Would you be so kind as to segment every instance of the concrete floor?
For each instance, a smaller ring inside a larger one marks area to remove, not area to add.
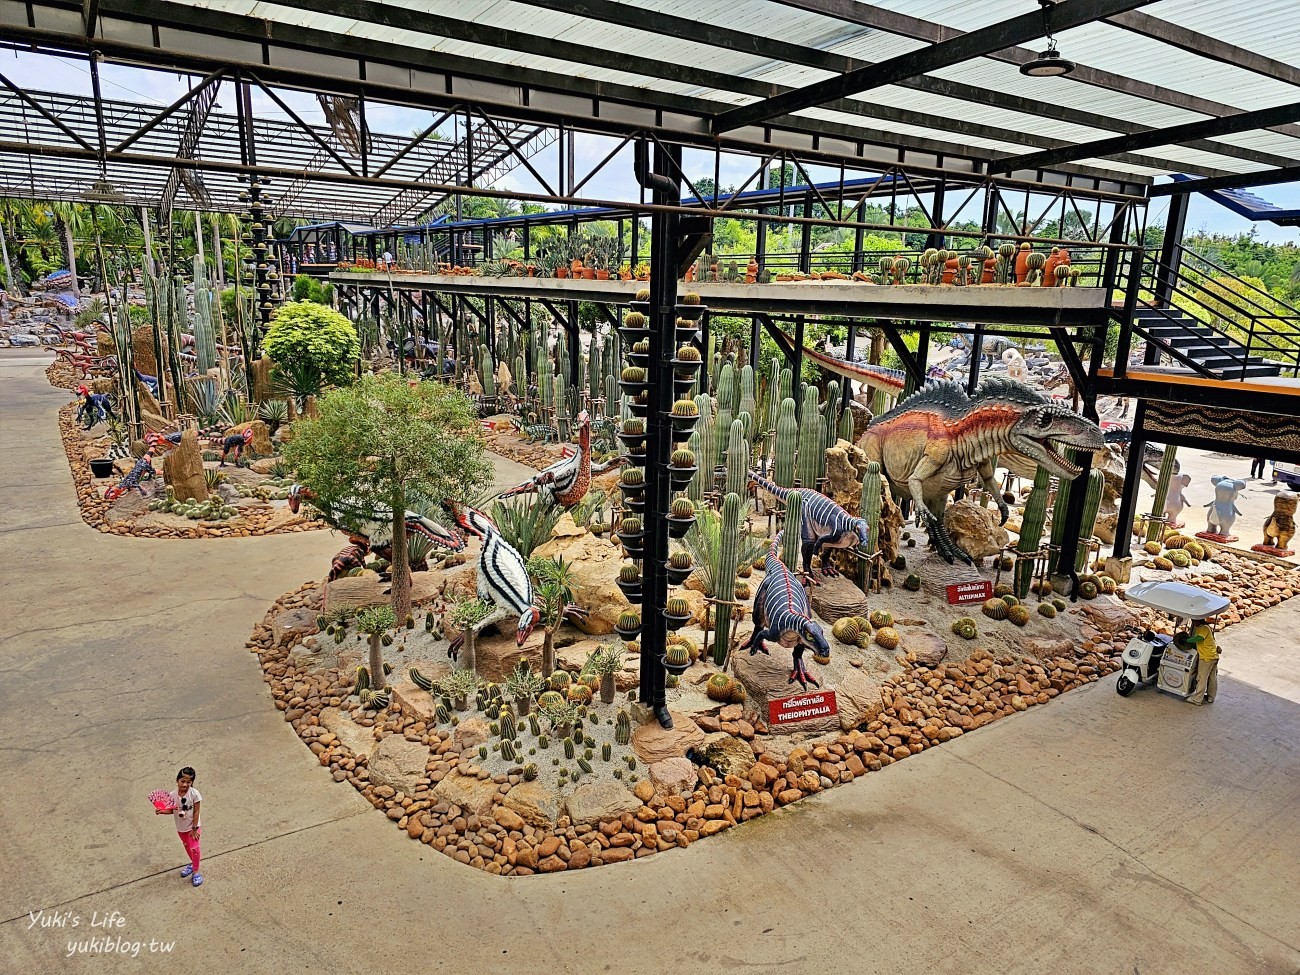
[[[67,394],[50,389],[32,357],[0,359],[0,530],[5,600],[0,625],[0,836],[0,972],[86,971],[87,961],[68,958],[68,941],[104,935],[142,944],[139,957],[96,958],[96,971],[325,972],[423,971],[710,972],[774,967],[788,972],[923,973],[1292,973],[1300,971],[1300,919],[1294,893],[1300,874],[1300,682],[1296,676],[1300,599],[1225,633],[1220,698],[1213,707],[1194,708],[1148,689],[1122,700],[1107,680],[684,851],[621,866],[510,882],[470,870],[405,838],[348,787],[334,784],[273,708],[245,636],[276,595],[319,573],[339,543],[324,532],[243,540],[161,542],[100,535],[80,522],[53,416]],[[169,822],[152,815],[144,796],[188,764],[197,767],[204,803],[205,886],[197,891],[174,875],[183,859]],[[77,928],[33,926],[28,911],[79,918]],[[149,954],[150,940],[175,943],[170,954]],[[117,911],[122,927],[90,927]]]

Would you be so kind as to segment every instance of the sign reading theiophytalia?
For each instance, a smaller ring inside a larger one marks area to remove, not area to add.
[[[977,580],[969,582],[951,584],[946,587],[948,604],[952,605],[981,602],[993,597],[993,587],[989,580]]]
[[[769,702],[769,722],[773,725],[777,725],[812,720],[835,715],[838,710],[835,691],[830,690],[799,694]]]

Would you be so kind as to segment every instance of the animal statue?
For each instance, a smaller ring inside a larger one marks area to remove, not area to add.
[[[330,571],[326,579],[331,582],[348,575],[352,570],[364,567],[365,557],[369,550],[369,540],[364,536],[354,535],[349,538],[350,544],[341,550],[332,558]]]
[[[143,480],[152,480],[155,476],[153,465],[153,454],[147,450],[136,462],[129,473],[115,486],[108,489],[105,494],[105,500],[111,502],[116,500],[132,490],[138,491],[142,497],[146,495],[140,483]]]
[[[784,502],[793,494],[801,495],[800,537],[804,573],[813,584],[818,584],[811,573],[811,559],[825,549],[845,549],[867,544],[869,529],[866,520],[851,515],[827,496],[813,489],[799,488],[784,488],[756,473],[750,472],[749,481]],[[830,560],[823,558],[821,575],[830,576],[839,574]]]
[[[1167,492],[1164,511],[1168,526],[1172,528],[1182,528],[1183,524],[1179,519],[1182,512],[1190,504],[1182,492],[1186,487],[1190,486],[1192,479],[1190,474],[1173,474],[1170,480]]]
[[[166,451],[178,446],[182,439],[183,431],[176,431],[166,434],[160,434],[153,431],[146,431],[145,436],[146,445],[153,452]]]
[[[117,419],[109,394],[98,394],[91,392],[90,388],[81,383],[75,390],[81,400],[76,411],[76,418],[78,422],[83,424],[86,430],[92,429],[97,423],[105,421],[110,418]]]
[[[883,390],[891,396],[899,396],[905,388],[906,376],[905,371],[858,361],[834,357],[805,344],[803,350],[803,355],[828,372],[846,379],[857,381],[871,388]],[[795,345],[793,337],[779,328],[769,327],[774,339],[787,355],[792,355]]]
[[[135,372],[136,377],[139,382],[144,384],[151,394],[156,398],[159,394],[159,381],[157,377],[143,374],[137,369]]]
[[[792,669],[787,683],[797,683],[806,691],[810,685],[819,686],[803,659],[804,649],[812,649],[815,660],[820,663],[830,662],[830,647],[819,623],[813,620],[807,595],[803,587],[777,555],[783,533],[778,533],[765,558],[765,575],[754,597],[754,632],[742,649],[748,649],[751,656],[760,651],[768,655],[766,641],[771,640],[792,651]]]
[[[243,449],[253,440],[253,432],[251,428],[247,428],[241,433],[236,433],[224,438],[222,442],[221,460],[218,467],[225,467],[229,453],[234,452],[234,464],[238,466]]]
[[[591,418],[584,410],[577,418],[579,431],[577,452],[572,456],[564,458],[546,468],[524,482],[504,492],[500,497],[504,498],[544,491],[564,508],[570,508],[579,503],[588,493],[591,483]]]
[[[484,512],[460,502],[448,499],[442,503],[460,529],[478,537],[482,543],[477,566],[476,582],[478,598],[494,606],[494,611],[474,627],[475,633],[510,616],[517,616],[516,638],[518,646],[522,646],[541,619],[540,611],[534,606],[533,587],[523,558],[517,550],[507,543],[495,524]],[[449,651],[455,656],[459,648],[459,642],[455,640]]]
[[[1284,491],[1274,496],[1274,510],[1266,520],[1263,527],[1263,546],[1279,552],[1287,551],[1289,542],[1295,534],[1295,515],[1299,498],[1294,492]]]
[[[1028,381],[1028,369],[1024,357],[1016,348],[1008,348],[1001,355],[1002,361],[1006,365],[1008,378],[1021,382]]]
[[[1245,482],[1226,475],[1217,475],[1210,478],[1215,488],[1215,498],[1204,506],[1208,509],[1206,534],[1217,536],[1222,540],[1232,540],[1231,531],[1237,516],[1241,514],[1235,503],[1238,494],[1246,486]]]
[[[558,441],[559,437],[557,428],[549,424],[536,422],[536,415],[530,413],[528,418],[530,422],[520,423],[516,421],[514,425],[515,429],[523,434],[529,444]]]
[[[1019,453],[1062,479],[1074,479],[1082,470],[1059,451],[1068,446],[1091,452],[1104,448],[1103,436],[1097,425],[1061,405],[1053,403],[1028,385],[1000,377],[985,378],[972,397],[959,384],[948,381],[931,383],[871,422],[858,444],[869,461],[878,461],[896,497],[909,497],[938,552],[949,564],[958,559],[970,564],[970,557],[955,545],[943,526],[943,515],[949,494],[978,476],[989,495],[997,500],[1003,525],[1010,513],[994,475],[999,453]]]

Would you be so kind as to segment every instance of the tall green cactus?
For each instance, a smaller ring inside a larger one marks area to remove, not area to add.
[[[496,383],[492,356],[486,344],[480,344],[479,349],[479,378],[485,396],[492,397],[497,395]]]
[[[1050,485],[1050,474],[1044,467],[1038,466],[1030,495],[1026,501],[1017,550],[1025,555],[1038,551],[1041,544],[1043,530],[1046,518],[1047,498]],[[1014,582],[1016,595],[1020,598],[1027,596],[1034,573],[1034,560],[1030,558],[1017,559]]]
[[[863,478],[860,502],[860,516],[867,522],[868,528],[867,554],[873,554],[878,550],[880,542],[880,521],[883,483],[878,462],[870,460]]]
[[[521,400],[526,396],[529,383],[526,368],[526,358],[521,351],[514,359],[514,373],[512,377],[514,392]]]
[[[745,425],[742,419],[735,419],[731,425],[726,455],[726,492],[743,495],[746,490],[751,459],[751,448],[749,440],[745,436]]]
[[[842,405],[839,381],[833,380],[828,383],[826,395],[822,408],[822,415],[825,421],[824,427],[827,432],[825,446],[832,446],[839,429],[840,412]]]
[[[701,490],[707,494],[712,479],[719,442],[723,439],[724,429],[718,426],[712,398],[706,394],[701,393],[695,399],[699,413],[699,417],[694,428],[699,435],[699,446],[696,450],[697,478],[701,485]]]
[[[738,539],[741,529],[742,500],[740,494],[731,491],[723,500],[721,533],[718,550],[718,562],[713,571],[714,598],[730,602],[733,598],[737,571]],[[715,606],[713,660],[720,667],[725,664],[730,644],[731,619],[730,606]]]
[[[794,386],[793,371],[789,368],[782,368],[780,375],[780,382],[781,400],[788,398],[793,398],[794,394],[793,390]]]
[[[1080,528],[1079,543],[1075,559],[1075,572],[1082,572],[1085,568],[1088,552],[1086,543],[1093,535],[1103,491],[1105,477],[1099,469],[1093,469],[1089,473]]]
[[[1067,515],[1073,480],[1061,477],[1058,481],[1055,502],[1053,509],[1049,543],[1058,549],[1063,543],[1068,519]]]
[[[818,392],[816,387],[809,385],[804,388],[804,400],[799,425],[799,440],[797,460],[797,474],[802,487],[815,488],[824,466],[824,423],[819,413]]]
[[[717,394],[721,408],[723,403],[733,416],[739,409],[740,390],[739,383],[739,373],[729,359],[721,369]]]
[[[217,365],[213,303],[213,297],[208,283],[204,261],[196,255],[194,261],[194,301],[195,311],[193,325],[193,332],[195,340],[196,365],[199,372],[205,374]]]
[[[747,364],[740,371],[740,390],[738,404],[738,411],[750,414],[751,418],[758,418],[758,409],[756,391],[756,378],[754,368]],[[752,430],[748,435],[752,435]]]
[[[802,502],[802,493],[793,493],[787,498],[782,540],[781,560],[792,573],[797,573],[801,567],[801,533],[800,529]]]
[[[795,403],[793,398],[786,398],[780,405],[776,429],[774,453],[773,480],[782,487],[793,487],[796,470],[796,456],[799,428],[795,413]]]
[[[604,374],[603,369],[601,341],[599,335],[593,335],[588,348],[587,369],[587,386],[590,399],[594,401],[602,395]]]
[[[729,405],[720,397],[717,412],[712,454],[710,461],[711,469],[725,465],[725,454],[728,436],[734,417]]]
[[[853,414],[851,410],[845,410],[841,413],[838,431],[838,438],[851,443],[853,442],[854,427]]]
[[[687,442],[687,448],[696,456],[697,468],[687,488],[687,496],[693,501],[698,502],[702,501],[707,490],[710,475],[699,462],[701,447],[701,435],[697,425],[697,429],[692,432]]]
[[[1165,445],[1163,457],[1157,480],[1151,513],[1152,517],[1163,517],[1170,483],[1176,460],[1176,447],[1172,445]],[[1159,542],[1163,540],[1165,527],[1163,523],[1152,520],[1148,523],[1147,542]],[[1124,530],[1122,526],[1116,530]]]
[[[767,433],[775,430],[782,400],[780,380],[781,372],[780,360],[773,358],[769,364],[769,369],[765,384],[762,423],[762,432]]]

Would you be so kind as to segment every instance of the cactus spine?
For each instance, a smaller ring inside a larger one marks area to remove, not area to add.
[[[819,414],[818,392],[815,386],[807,386],[804,390],[803,408],[801,412],[796,472],[802,487],[815,488],[820,477],[824,458],[824,434],[822,418]]]
[[[732,421],[726,455],[726,492],[739,495],[745,493],[750,465],[751,449],[749,441],[745,437],[744,422],[740,419]]]
[[[1155,494],[1151,511],[1153,517],[1163,516],[1168,493],[1169,484],[1173,473],[1176,456],[1176,448],[1172,445],[1165,445],[1163,457],[1155,488]],[[1161,522],[1151,521],[1148,526],[1146,541],[1151,542],[1159,542],[1163,540],[1165,526]]]
[[[739,493],[731,492],[726,495],[722,507],[722,523],[717,565],[714,569],[714,599],[730,600],[734,591],[737,569],[737,541],[742,525],[742,501]],[[729,606],[715,605],[713,660],[720,667],[725,664],[730,646],[731,615]]]
[[[1086,543],[1093,535],[1104,486],[1104,475],[1100,470],[1094,469],[1089,473],[1080,528],[1079,547],[1076,552],[1075,563],[1075,572],[1082,572],[1085,567],[1088,551]]]
[[[782,541],[781,560],[792,573],[797,573],[801,567],[801,535],[800,531],[802,495],[795,492],[787,500]]]
[[[788,397],[781,402],[776,428],[773,480],[782,487],[793,487],[795,474],[796,446],[799,432],[799,428],[795,413],[795,401]]]
[[[1032,490],[1026,503],[1017,550],[1026,556],[1039,550],[1046,516],[1047,498],[1050,482],[1050,474],[1040,465],[1036,473]],[[1016,562],[1015,577],[1015,595],[1022,599],[1027,596],[1034,572],[1034,559],[1020,558]]]

